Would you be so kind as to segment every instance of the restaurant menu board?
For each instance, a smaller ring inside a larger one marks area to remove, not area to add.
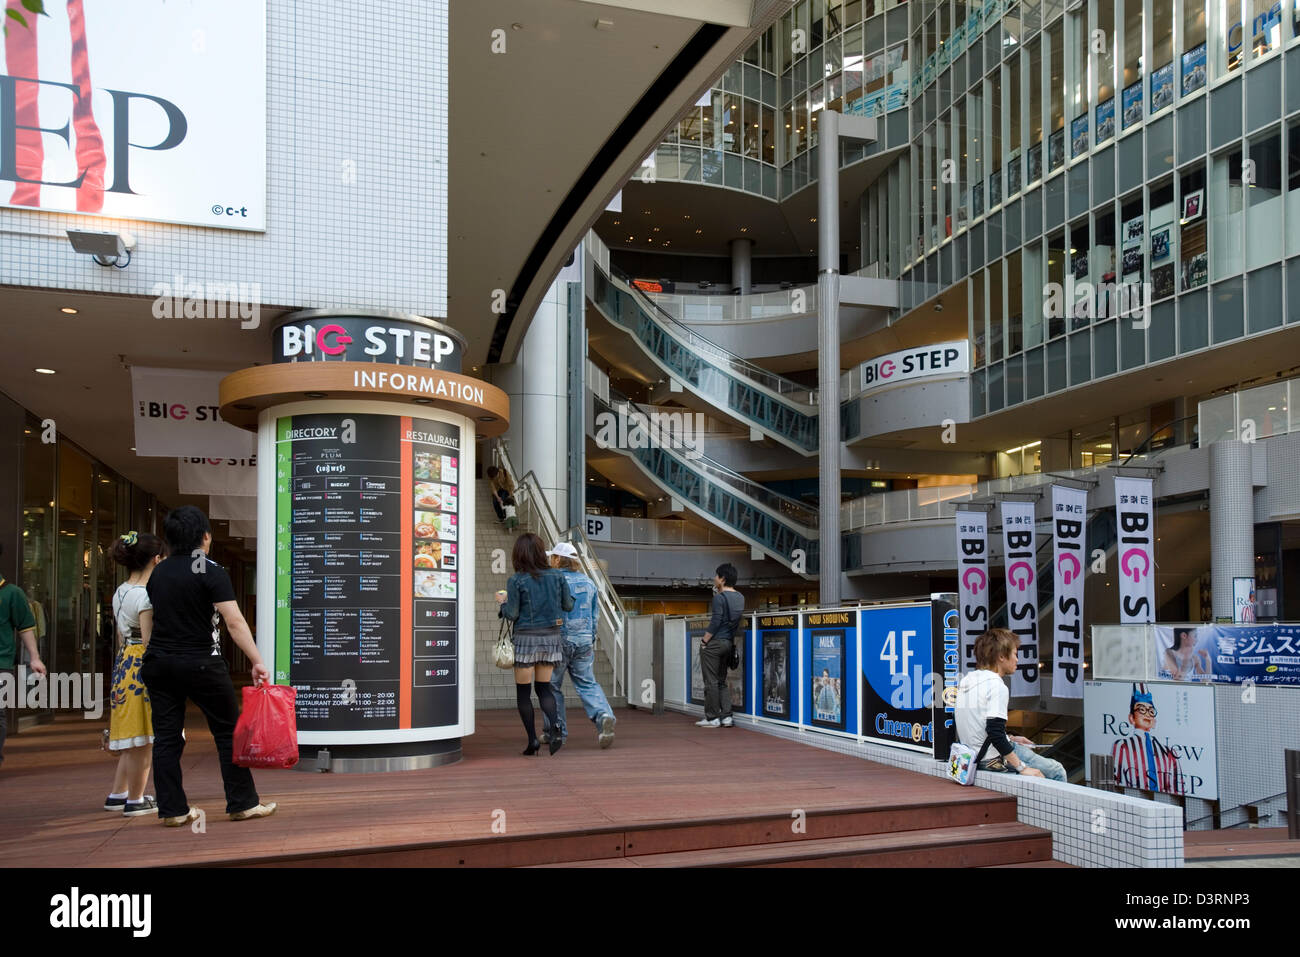
[[[304,731],[365,731],[435,727],[458,723],[458,588],[460,427],[439,421],[389,415],[334,413],[280,417],[276,431],[276,634],[275,681],[297,689],[297,726]]]

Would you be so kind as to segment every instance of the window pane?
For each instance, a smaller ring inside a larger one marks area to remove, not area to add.
[[[1283,234],[1281,175],[1281,133],[1279,128],[1270,133],[1251,139],[1247,166],[1244,172],[1244,191],[1248,200],[1247,224],[1247,270],[1280,258],[1282,251],[1277,238]]]
[[[1242,179],[1242,151],[1236,150],[1215,156],[1212,161],[1210,186],[1207,206],[1210,217],[1210,237],[1212,245],[1210,260],[1211,274],[1215,279],[1242,272],[1242,230],[1243,186]]]

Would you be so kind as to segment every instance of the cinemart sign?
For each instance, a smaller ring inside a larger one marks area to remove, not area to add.
[[[863,394],[905,381],[969,373],[970,368],[969,345],[966,339],[898,351],[864,362],[860,369]]]
[[[266,229],[266,0],[136,0],[128,5],[112,0],[76,0],[68,3],[46,3],[47,16],[19,10],[20,19],[5,17],[8,33],[0,52],[0,206],[258,231]]]

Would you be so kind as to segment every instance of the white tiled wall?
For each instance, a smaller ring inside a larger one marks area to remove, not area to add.
[[[1054,859],[1081,867],[1183,867],[1182,808],[1071,784],[986,772],[977,778],[977,786],[1013,795],[1017,801],[1018,821],[1052,831]],[[750,716],[736,715],[737,722],[754,730],[882,764],[942,777],[947,766],[918,753],[755,721]],[[692,713],[703,713],[698,707],[679,709]]]
[[[172,281],[178,273],[188,282],[260,283],[262,304],[294,307],[389,308],[435,317],[446,317],[447,64],[448,0],[267,0],[267,230],[255,233],[0,208],[0,283],[153,297],[155,283]],[[63,233],[68,228],[131,232],[138,245],[127,269],[104,268],[73,252]],[[355,173],[345,176],[345,160]]]

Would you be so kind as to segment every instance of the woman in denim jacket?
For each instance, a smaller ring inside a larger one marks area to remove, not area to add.
[[[514,622],[515,674],[518,710],[528,736],[528,746],[522,754],[533,755],[541,748],[535,732],[535,715],[529,685],[534,685],[542,709],[551,725],[557,724],[556,706],[550,683],[554,666],[563,664],[562,627],[565,613],[574,608],[574,601],[562,573],[549,567],[544,544],[536,534],[526,533],[518,538],[513,549],[512,562],[516,573],[509,578],[504,598],[498,592],[499,616]],[[563,736],[553,735],[549,743],[550,754],[554,754],[563,744]]]

